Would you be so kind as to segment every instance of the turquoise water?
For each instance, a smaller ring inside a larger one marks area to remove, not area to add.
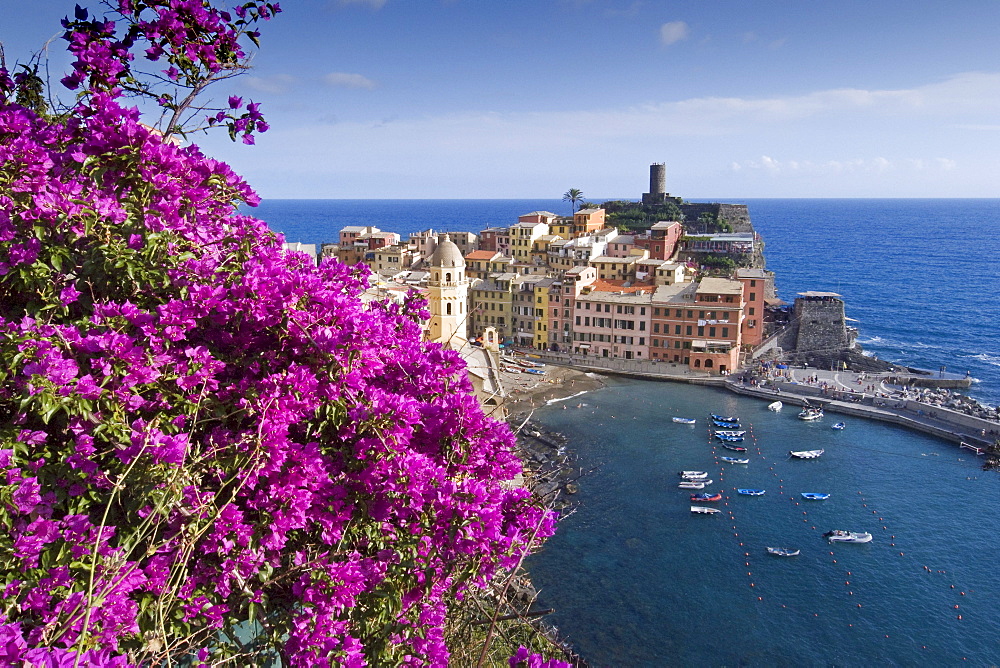
[[[1000,587],[993,573],[1000,514],[994,502],[1000,489],[1000,477],[980,471],[974,457],[951,444],[885,424],[848,417],[845,431],[832,431],[833,415],[811,424],[797,419],[793,407],[771,414],[763,402],[715,389],[668,383],[612,381],[608,388],[540,410],[535,417],[567,435],[583,469],[594,469],[580,481],[576,510],[528,566],[541,593],[540,605],[557,609],[550,618],[589,661],[598,666],[741,665],[749,666],[856,665],[957,665],[988,665],[1000,662],[1000,622],[995,613]],[[716,457],[734,454],[713,444],[705,420],[709,412],[739,415],[751,433],[746,443],[750,465],[724,465]],[[719,515],[691,515],[689,491],[677,489],[678,470],[707,470],[716,482],[707,489],[724,493]],[[830,545],[820,534],[834,528],[871,532],[875,539],[868,545]],[[826,449],[818,460],[789,460],[789,449]],[[800,548],[799,557],[781,558],[766,554],[765,546]],[[829,500],[805,502],[798,496],[803,491],[831,493]],[[762,497],[737,496],[739,487],[767,489]],[[671,415],[699,418],[693,427],[670,422]]]

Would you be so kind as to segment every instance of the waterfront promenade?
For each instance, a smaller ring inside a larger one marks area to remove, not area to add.
[[[744,370],[727,376],[713,375],[692,371],[685,365],[653,361],[604,358],[536,351],[526,349],[519,352],[544,363],[572,368],[580,371],[639,379],[680,382],[715,386],[747,396],[757,397],[769,403],[777,400],[796,408],[807,403],[823,407],[825,411],[893,423],[975,448],[984,448],[995,443],[1000,435],[1000,421],[985,419],[956,410],[919,401],[916,394],[908,388],[907,381],[926,378],[918,375],[907,376],[896,373],[862,373],[805,368],[771,369],[765,373]]]

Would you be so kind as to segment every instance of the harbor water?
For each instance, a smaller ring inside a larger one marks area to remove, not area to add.
[[[812,423],[799,420],[794,406],[777,413],[766,410],[767,402],[701,386],[640,381],[611,382],[607,388],[538,410],[534,418],[567,435],[583,471],[573,512],[528,566],[540,594],[539,605],[557,610],[550,618],[588,661],[597,666],[741,665],[745,666],[910,665],[991,665],[1000,662],[1000,622],[994,612],[1000,589],[994,571],[1000,510],[992,501],[1000,491],[998,475],[982,472],[974,454],[955,445],[884,423],[846,417],[844,431],[830,429],[842,417],[830,415]],[[720,508],[718,515],[692,515],[691,490],[678,489],[680,470],[705,470],[714,482],[704,491],[723,492],[722,502],[698,504]],[[711,437],[708,413],[739,416],[747,433],[745,454],[731,452]],[[832,529],[872,532],[870,544],[829,544],[821,534]],[[790,459],[789,450],[824,449],[816,460]],[[766,546],[800,549],[800,556],[783,558],[767,554]],[[826,501],[805,501],[800,492],[830,493]],[[764,496],[738,496],[736,488],[765,489]],[[748,465],[725,464],[719,456],[748,457]],[[694,427],[671,422],[671,416],[697,417]]]

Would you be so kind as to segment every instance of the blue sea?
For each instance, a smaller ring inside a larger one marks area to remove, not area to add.
[[[866,663],[908,666],[1000,665],[1000,579],[995,578],[996,538],[1000,533],[1000,477],[983,473],[972,455],[946,442],[888,425],[854,418],[841,433],[826,423],[802,423],[791,412],[769,413],[759,401],[708,388],[676,384],[613,380],[602,390],[540,410],[535,417],[567,435],[582,471],[576,508],[529,566],[544,607],[556,608],[550,619],[595,666],[851,666]],[[1000,403],[1000,298],[1000,200],[796,199],[722,199],[748,205],[755,227],[765,240],[768,268],[776,272],[777,295],[790,303],[799,291],[820,290],[841,293],[867,352],[910,366],[972,375],[977,381],[969,392],[985,403]],[[254,213],[291,241],[317,244],[335,239],[344,225],[371,225],[403,235],[424,229],[472,231],[515,223],[518,215],[539,209],[569,214],[569,204],[558,200],[265,200]],[[723,466],[703,420],[709,412],[740,415],[752,431],[749,466]],[[687,492],[676,489],[677,470],[706,469],[725,496],[716,515],[691,517]],[[868,545],[828,545],[820,534],[834,528],[871,531],[876,538]],[[790,449],[827,449],[818,461],[787,460]],[[766,545],[800,548],[799,557],[779,558],[766,554]],[[829,500],[807,503],[798,496],[803,491],[830,492]],[[767,489],[761,498],[736,495],[738,486]],[[673,414],[699,418],[694,428],[670,422]]]

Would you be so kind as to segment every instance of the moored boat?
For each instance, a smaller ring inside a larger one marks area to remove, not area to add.
[[[677,485],[681,489],[690,489],[699,490],[704,489],[707,484],[710,484],[714,481],[709,481],[704,482],[696,481],[683,481]]]
[[[725,441],[721,443],[722,447],[733,451],[740,452],[747,452],[747,448],[742,446],[732,445],[728,442]]]
[[[722,499],[721,493],[717,493],[713,494],[709,493],[700,493],[696,494],[692,494],[690,497],[691,501],[696,501],[707,502],[718,501]]]
[[[823,412],[822,408],[818,408],[806,407],[798,414],[798,418],[806,421],[810,421],[822,418],[823,416]]]
[[[715,420],[713,420],[713,424],[717,427],[721,429],[739,429],[742,425],[738,422],[730,422]]]
[[[765,490],[759,489],[738,488],[737,492],[742,495],[761,496],[765,494]]]
[[[767,406],[768,410],[775,412],[782,410],[783,405],[781,401],[775,401]]]
[[[690,508],[692,513],[699,514],[713,514],[722,512],[718,509],[709,507],[699,506],[692,505]]]
[[[710,414],[711,418],[715,420],[726,422],[739,422],[739,417],[733,416],[725,416],[714,414]]]
[[[766,549],[768,553],[773,555],[785,557],[797,556],[800,554],[800,550],[798,549],[775,547],[767,547]]]
[[[687,480],[704,480],[709,476],[708,472],[702,471],[680,471],[679,476]]]
[[[733,464],[749,464],[749,459],[744,459],[722,456],[719,459],[725,462]]]
[[[868,532],[858,532],[842,530],[832,530],[822,534],[831,542],[858,543],[867,543],[872,541],[872,534]]]
[[[736,437],[745,436],[746,432],[745,430],[715,430],[714,435],[718,437]]]
[[[832,425],[832,429],[837,430],[843,430],[846,426],[844,422],[839,422]]]
[[[696,419],[691,418],[677,417],[672,417],[672,421],[676,423],[687,424],[691,425],[696,424]]]
[[[802,492],[801,495],[804,499],[811,500],[824,500],[830,497],[829,493]]]
[[[826,451],[820,448],[819,450],[797,451],[790,451],[789,456],[802,459],[814,459],[819,457]]]

